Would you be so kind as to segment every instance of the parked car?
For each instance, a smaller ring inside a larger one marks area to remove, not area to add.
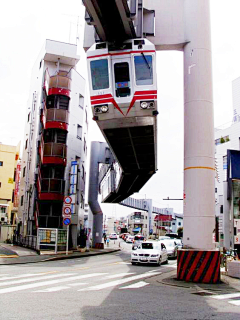
[[[181,239],[173,239],[177,245],[178,247],[178,249],[182,249],[183,245],[183,244]]]
[[[128,237],[127,235],[126,242],[127,243],[132,243],[134,240],[134,236],[129,235]]]
[[[139,245],[136,250],[132,251],[131,256],[131,262],[134,266],[134,264],[143,263],[147,264],[148,263],[152,263],[156,264],[160,266],[162,262],[168,263],[168,256],[166,247],[164,243],[159,241],[145,241],[140,244]]]
[[[138,235],[140,234],[134,236],[134,238],[132,248],[133,250],[137,248],[139,245],[140,244],[145,240],[145,237],[142,235]]]
[[[125,241],[126,241],[126,237],[130,234],[129,233],[125,233],[123,237],[121,238]]]
[[[165,245],[167,249],[167,251],[168,257],[175,258],[177,258],[177,252],[178,248],[177,244],[174,239],[163,239],[165,240],[161,240]]]
[[[117,234],[116,233],[112,233],[109,235],[109,239],[113,240],[117,239]]]

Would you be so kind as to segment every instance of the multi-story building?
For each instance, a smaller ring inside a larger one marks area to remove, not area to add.
[[[217,238],[215,240],[220,243],[220,246],[228,249],[236,247],[240,248],[240,237],[237,237],[235,225],[240,224],[240,214],[236,214],[240,209],[239,205],[240,201],[240,195],[238,192],[238,183],[240,186],[240,181],[238,176],[234,177],[226,174],[233,169],[233,166],[237,167],[240,166],[240,162],[238,163],[230,164],[230,154],[232,153],[227,150],[240,150],[240,77],[233,81],[232,85],[233,103],[233,119],[232,123],[224,127],[215,129],[215,150],[216,168],[215,191],[216,213],[216,234]]]
[[[149,221],[147,212],[141,211],[137,212],[134,212],[129,215],[128,216],[128,232],[131,234],[135,234],[140,233],[145,236],[147,237],[149,234]]]
[[[17,166],[19,159],[20,145],[20,141],[17,146],[15,146],[0,144],[0,218],[1,224],[11,224],[15,223],[16,211],[14,205],[14,199],[15,181],[17,170]]]
[[[88,118],[86,104],[84,100],[85,86],[85,81],[75,68],[79,60],[76,45],[47,40],[37,59],[32,72],[30,95],[27,109],[22,160],[22,166],[20,188],[19,219],[21,226],[21,232],[23,236],[33,236],[37,234],[37,228],[63,228],[62,212],[64,196],[75,195],[75,203],[71,206],[72,213],[70,229],[70,243],[75,248],[77,244],[77,239],[84,224],[84,211],[86,168]],[[72,176],[74,166],[75,177]]]

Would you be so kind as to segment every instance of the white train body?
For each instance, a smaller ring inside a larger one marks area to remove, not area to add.
[[[123,170],[124,174],[131,175],[132,179],[137,181],[131,190],[137,191],[145,183],[156,170],[157,156],[157,128],[156,115],[158,114],[157,107],[157,88],[156,65],[156,53],[154,45],[146,39],[132,39],[124,42],[121,48],[116,49],[112,44],[106,43],[95,43],[87,52],[90,96],[93,115],[93,119],[96,120],[99,127],[105,137]]]

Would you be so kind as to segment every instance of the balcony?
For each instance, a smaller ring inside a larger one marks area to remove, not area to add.
[[[48,143],[44,143],[42,139],[42,142],[40,146],[39,151],[41,158],[42,165],[43,164],[49,164],[62,165],[66,166],[67,148],[66,144],[50,142]]]
[[[63,201],[64,197],[65,181],[62,179],[49,178],[45,178],[41,179],[41,177],[39,174],[38,181],[38,199],[41,200],[47,200],[45,201],[54,200]]]
[[[44,109],[43,119],[44,129],[57,129],[68,130],[68,126],[69,112],[66,110],[53,108],[49,109]]]
[[[69,97],[70,97],[71,85],[71,83],[70,72],[64,71],[59,71],[57,75],[50,76],[47,69],[45,72],[45,76],[44,87],[46,91],[47,95],[57,94],[61,95],[65,95]]]

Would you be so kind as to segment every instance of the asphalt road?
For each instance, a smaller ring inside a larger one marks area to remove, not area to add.
[[[176,270],[176,260],[170,260],[168,265],[156,266],[132,266],[130,262],[131,244],[121,243],[123,251],[117,253],[83,258],[23,265],[7,266],[0,266],[0,320],[12,319],[23,320],[48,320],[81,319],[86,320],[105,319],[109,320],[136,319],[184,319],[237,319],[240,314],[240,306],[236,306],[229,303],[229,299],[217,299],[210,296],[196,295],[196,290],[164,284],[159,281],[160,277],[170,275],[172,271]]]

